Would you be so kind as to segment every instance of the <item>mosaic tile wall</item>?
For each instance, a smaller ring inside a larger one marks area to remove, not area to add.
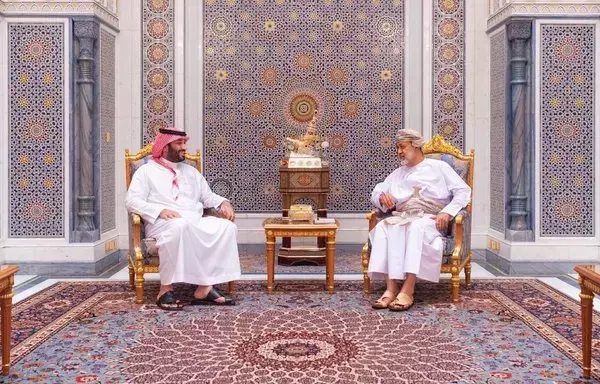
[[[595,235],[594,178],[595,169],[594,158],[594,127],[595,37],[594,25],[541,25],[541,60],[540,65],[541,87],[540,97],[541,111],[541,141],[540,150],[541,166],[540,205],[541,237],[567,236],[572,237],[591,237]]]
[[[64,191],[63,187],[64,173],[64,30],[63,24],[14,24],[8,23],[8,33],[9,115],[8,120],[9,132],[8,136],[9,146],[9,237],[64,238]]]
[[[492,36],[490,40],[490,100],[491,116],[490,149],[490,227],[495,230],[504,233],[505,229],[506,175],[506,144],[505,139],[506,131],[505,122],[506,118],[507,64],[507,42],[506,31],[504,30]]]
[[[433,120],[433,133],[442,135],[450,142],[458,148],[464,150],[464,88],[465,66],[464,62],[465,36],[465,17],[464,6],[465,0],[434,0],[433,5]]]
[[[331,211],[364,211],[370,208],[369,198],[372,188],[397,166],[393,137],[403,120],[403,2],[399,0],[380,1],[368,0],[343,1],[325,0],[259,0],[250,2],[206,0],[204,10],[204,159],[205,175],[215,191],[233,200],[238,210],[250,212],[279,211],[281,207],[278,166],[284,155],[283,143],[285,136],[303,134],[314,110],[318,109],[317,129],[331,144],[326,153],[332,165],[329,207]]]
[[[142,0],[143,4],[142,11],[142,51],[143,62],[142,85],[142,119],[143,145],[152,142],[159,128],[173,125],[174,121],[174,0]]]
[[[112,230],[116,228],[115,207],[116,192],[115,175],[115,36],[101,28],[100,33],[100,114],[100,206],[100,229],[102,233]]]

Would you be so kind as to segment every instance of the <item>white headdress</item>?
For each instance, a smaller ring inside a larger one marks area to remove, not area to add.
[[[396,142],[410,141],[414,147],[418,147],[419,148],[423,146],[425,142],[421,134],[417,131],[410,129],[399,129],[396,135]]]

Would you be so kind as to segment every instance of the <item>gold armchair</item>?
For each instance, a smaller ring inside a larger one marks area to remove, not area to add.
[[[458,149],[445,141],[441,135],[435,135],[430,142],[426,143],[422,149],[426,157],[439,159],[447,162],[465,181],[471,188],[471,201],[466,208],[460,211],[450,223],[448,234],[443,237],[444,246],[442,260],[441,273],[451,273],[451,295],[454,303],[459,302],[460,273],[464,268],[465,276],[465,283],[468,288],[471,284],[471,221],[472,199],[474,164],[474,152],[472,148],[469,154],[464,154]],[[370,291],[370,279],[367,273],[370,254],[370,245],[368,241],[363,247],[362,254],[363,280],[363,291],[366,296]],[[377,211],[371,211],[367,216],[370,231],[374,228],[380,218]]]
[[[141,217],[134,213],[128,213],[129,237],[128,265],[129,269],[129,282],[131,288],[136,290],[136,303],[141,305],[144,301],[144,273],[159,273],[159,263],[158,250],[155,244],[155,238],[145,238],[144,233],[144,226]],[[133,175],[140,166],[148,162],[151,157],[152,149],[152,144],[148,144],[136,154],[130,154],[129,149],[125,149],[125,164],[126,188],[128,189]],[[186,152],[185,157],[186,161],[200,171],[201,169],[201,157],[200,152],[198,149],[194,155]],[[214,208],[204,209],[204,216],[210,215],[215,216],[219,216],[217,212]],[[233,291],[233,282],[229,282],[228,288],[230,295]]]

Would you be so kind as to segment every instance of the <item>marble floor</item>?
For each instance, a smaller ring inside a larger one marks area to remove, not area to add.
[[[61,278],[33,275],[15,275],[15,294],[12,303],[16,303],[60,281],[108,280],[113,281],[128,281],[128,270],[126,262],[125,261],[105,272],[100,276],[83,278],[74,276],[65,278]],[[557,290],[578,301],[579,297],[579,287],[577,281],[577,275],[572,273],[560,274],[553,276],[510,276],[486,261],[484,258],[475,256],[472,266],[472,279],[479,279],[512,278],[516,279],[525,278],[536,278]],[[297,280],[320,279],[325,278],[323,273],[275,273],[275,280]],[[362,280],[362,274],[355,273],[335,273],[335,280]],[[266,280],[266,274],[249,273],[242,275],[242,280]],[[150,280],[159,280],[158,274],[146,274],[145,279]],[[594,298],[594,306],[596,310],[600,309],[600,299]],[[442,275],[441,279],[449,279],[449,275]]]

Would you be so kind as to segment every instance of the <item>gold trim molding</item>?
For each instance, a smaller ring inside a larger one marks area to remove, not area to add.
[[[266,237],[335,237],[335,231],[319,230],[304,231],[302,230],[288,230],[270,229],[266,229]]]
[[[597,284],[585,278],[583,278],[581,283],[580,284],[580,285],[584,285],[582,286],[589,289],[593,292],[597,294],[600,294],[600,285]]]

